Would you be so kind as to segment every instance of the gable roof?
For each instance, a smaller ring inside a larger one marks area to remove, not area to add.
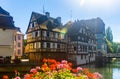
[[[86,28],[84,24],[80,24],[82,23],[78,20],[74,22],[69,29],[68,32],[69,35],[77,35],[78,34],[80,29],[82,28]]]
[[[2,8],[0,6],[0,28],[7,29],[15,29],[13,18],[14,17],[10,16],[10,14]]]
[[[31,16],[28,27],[26,33],[27,33],[30,26],[30,23],[37,22],[38,25],[45,24],[46,24],[47,28],[50,29],[57,28],[55,27],[61,26],[57,19],[56,17],[56,19],[49,16],[38,13],[34,12],[32,12]]]
[[[72,26],[69,30],[68,33],[72,35],[75,34],[77,34],[79,31],[81,27],[83,27],[87,28],[92,32],[96,34],[105,34],[105,25],[103,21],[99,18],[93,18],[95,19],[82,20],[78,20],[74,22]]]
[[[8,15],[10,14],[6,11],[0,6],[0,14],[7,15]]]
[[[81,20],[82,25],[83,23],[88,27],[89,27],[91,31],[95,31],[93,32],[97,34],[102,34],[100,33],[104,34],[105,32],[105,25],[102,19],[98,17],[96,18],[85,20]]]

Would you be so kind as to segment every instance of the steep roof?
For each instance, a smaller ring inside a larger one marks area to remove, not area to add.
[[[78,20],[74,22],[69,29],[68,32],[69,35],[74,35],[78,34],[80,29],[82,28],[86,28],[83,23],[82,25],[81,22]]]
[[[75,21],[69,30],[68,33],[72,35],[74,34],[74,35],[78,33],[81,27],[83,27],[87,28],[92,32],[96,34],[105,34],[105,25],[103,21],[101,21],[103,20],[99,18],[95,18],[93,19],[83,20],[79,20]]]
[[[45,24],[46,24],[46,25],[48,29],[52,29],[57,27],[62,26],[58,19],[59,18],[54,18],[50,17],[49,13],[47,11],[48,15],[47,13],[46,15],[35,12],[32,12],[30,20],[26,33],[27,33],[30,26],[30,23],[37,22],[39,24],[37,25]]]
[[[99,18],[95,18],[86,20],[81,20],[81,23],[86,25],[86,26],[90,28],[91,31],[94,31],[94,33],[99,34],[103,33],[104,35],[105,31],[105,25],[102,19],[98,17]]]
[[[7,29],[15,29],[13,18],[14,17],[10,16],[10,14],[2,8],[0,6],[0,28]]]
[[[6,11],[0,6],[0,14],[7,15],[8,15],[10,14]]]

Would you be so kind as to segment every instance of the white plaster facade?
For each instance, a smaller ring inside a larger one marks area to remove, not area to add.
[[[2,57],[8,56],[12,56],[14,53],[14,30],[10,29],[6,29],[4,30],[0,28],[0,56],[4,56]]]

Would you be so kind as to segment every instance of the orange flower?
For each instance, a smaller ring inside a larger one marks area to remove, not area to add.
[[[88,78],[93,78],[94,76],[94,74],[90,73],[87,74]]]
[[[52,64],[51,63],[50,68],[51,70],[55,70],[56,69],[56,65]]]
[[[43,71],[48,71],[49,68],[48,67],[46,63],[44,63],[41,68]]]
[[[25,76],[24,74],[24,79],[33,79],[31,78],[35,75],[31,74],[26,74]]]
[[[46,60],[44,57],[43,62],[47,62],[47,58]]]
[[[78,72],[77,69],[72,69],[73,74],[74,73],[77,73]]]
[[[56,60],[52,59],[47,59],[49,63],[54,64],[56,64]]]
[[[3,75],[3,79],[8,79],[10,78],[6,75]]]
[[[89,73],[89,69],[87,68],[83,68],[84,74],[88,74]]]
[[[72,63],[69,62],[68,64],[71,68],[72,67]]]

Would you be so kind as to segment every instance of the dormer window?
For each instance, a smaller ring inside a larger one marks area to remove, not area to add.
[[[30,28],[33,28],[34,27],[34,23],[30,23]]]
[[[82,33],[82,27],[79,32]]]
[[[85,29],[84,30],[83,28],[82,33],[85,34]]]
[[[32,23],[32,27],[34,27],[34,23]]]
[[[34,27],[38,26],[37,25],[37,22],[34,22]]]
[[[46,31],[42,31],[42,34],[45,38],[47,36],[47,32]]]

